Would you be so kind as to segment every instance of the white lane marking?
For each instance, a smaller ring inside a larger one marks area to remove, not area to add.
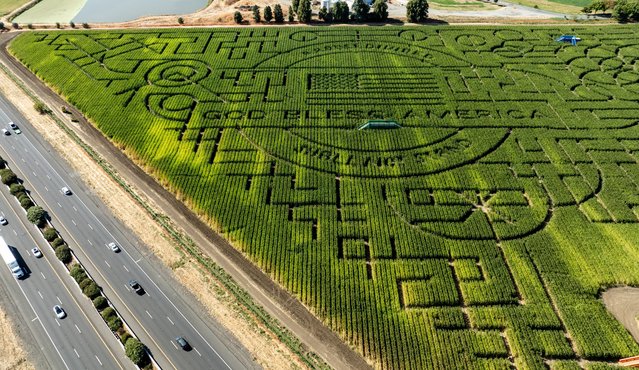
[[[77,357],[80,358],[80,357],[76,349],[75,348],[73,349]]]
[[[45,279],[46,281],[46,278],[42,271],[41,270],[41,274],[44,280]]]
[[[39,290],[38,293],[40,296],[42,300],[43,298],[43,296],[41,292]]]
[[[147,311],[149,310],[145,310],[145,311],[150,318],[152,319],[153,318],[152,315]]]
[[[60,320],[56,319],[55,320],[59,327],[60,326],[61,326],[59,321]]]
[[[21,158],[22,162],[26,163],[26,160],[23,158]]]
[[[123,267],[127,272],[130,272],[126,266],[124,264]]]
[[[177,348],[177,346],[176,345],[172,340],[171,343],[175,348],[176,350]]]
[[[88,240],[88,243],[93,246],[93,242],[92,244],[91,240]]]
[[[48,174],[46,175],[49,180],[51,180],[50,176]]]
[[[96,359],[100,365],[101,366],[103,366],[102,362],[100,360],[97,356],[96,354],[95,357]]]
[[[105,263],[110,269],[111,267],[107,261],[105,259]]]
[[[60,203],[58,202],[56,202],[59,207],[61,208],[62,207]]]
[[[16,231],[14,230],[12,230],[16,236],[18,235]]]
[[[74,206],[71,207],[75,210],[74,211],[78,212],[76,211],[78,211],[76,207]]]
[[[175,325],[173,321],[167,316],[168,321],[171,322],[172,325]]]
[[[76,222],[72,219],[71,218],[71,222],[76,226],[77,226]]]
[[[89,224],[88,225],[91,230],[94,230],[92,226]]]
[[[37,177],[37,175],[33,170],[32,173],[34,176],[35,177]]]
[[[36,315],[36,317],[33,317],[35,318],[30,321],[32,322],[38,320],[39,319]]]
[[[56,296],[57,299],[60,304],[62,304],[62,302],[58,296]]]
[[[48,193],[49,189],[45,186],[44,187],[44,188]]]
[[[193,348],[197,353],[200,357],[202,357],[201,353],[196,349],[198,348]]]
[[[74,324],[77,330],[80,334],[82,333],[80,329],[77,325]]]

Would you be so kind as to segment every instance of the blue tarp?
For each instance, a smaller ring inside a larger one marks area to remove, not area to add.
[[[572,35],[563,35],[558,38],[554,41],[561,42],[571,43],[572,45],[576,45],[578,41],[579,42],[582,39]]]

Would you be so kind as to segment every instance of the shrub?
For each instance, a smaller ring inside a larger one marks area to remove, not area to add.
[[[49,227],[43,231],[43,235],[45,239],[49,242],[51,242],[57,238],[58,238],[58,235],[56,229]]]
[[[27,26],[28,29],[33,29],[34,28],[32,24],[30,22]]]
[[[15,22],[14,23],[13,21],[12,26],[14,29],[19,29],[19,24]]]
[[[17,182],[18,180],[17,176],[12,170],[4,168],[6,169],[0,169],[0,179],[4,185],[10,185]]]
[[[112,307],[107,307],[101,312],[101,316],[102,316],[104,320],[108,320],[112,317],[117,317],[115,311]]]
[[[289,22],[293,22],[294,20],[295,14],[293,10],[292,6],[289,6],[288,11],[288,20]]]
[[[273,9],[274,17],[275,24],[276,23],[283,23],[284,21],[284,16],[282,8],[280,4],[276,4]]]
[[[260,23],[261,20],[260,7],[256,5],[253,5],[252,9],[253,15],[253,19],[255,23]]]
[[[107,320],[107,324],[111,330],[115,332],[116,331],[120,328],[122,327],[122,322],[120,318],[116,316],[112,317]]]
[[[52,242],[51,240],[51,245],[54,249],[63,244],[64,244],[64,240],[60,237],[56,237]]]
[[[75,28],[75,23],[71,21],[70,23],[69,21],[69,24],[71,28]]]
[[[66,264],[72,261],[72,256],[71,251],[69,247],[65,245],[61,245],[63,246],[58,247],[55,251],[57,258],[62,262]]]
[[[82,23],[82,27],[86,29],[90,28],[88,23]]]
[[[42,207],[38,206],[31,206],[27,211],[27,217],[29,221],[37,225],[40,225],[44,220],[46,216],[46,212]]]
[[[148,364],[150,361],[145,349],[145,347],[140,341],[135,338],[131,337],[126,341],[125,348],[125,352],[127,356],[132,362],[138,366],[142,367]]]
[[[263,13],[264,19],[266,22],[270,22],[273,18],[273,14],[272,9],[270,6],[266,6]]]
[[[311,20],[312,13],[310,0],[300,0],[298,10],[297,12],[298,20],[303,23],[309,23]]]
[[[51,112],[51,111],[43,102],[37,101],[39,102],[34,103],[34,109],[40,114],[47,114]]]
[[[122,344],[125,344],[129,338],[132,338],[132,335],[130,333],[126,332],[125,332],[120,336],[120,340]]]
[[[70,269],[70,274],[78,284],[82,281],[86,279],[87,279],[87,275],[81,265],[76,263]]]
[[[31,199],[25,194],[25,196],[19,198],[20,205],[26,210],[30,209],[34,205]]]
[[[61,28],[61,24],[58,22],[56,22],[55,25],[57,29],[60,29]]]
[[[235,23],[240,24],[243,22],[243,18],[241,13],[238,11],[237,10],[234,14],[234,19]]]
[[[90,281],[92,282],[84,288],[82,290],[85,295],[91,299],[93,299],[101,295],[101,290],[99,286],[94,281]]]
[[[182,17],[178,17],[177,20],[178,24],[183,25],[184,23],[184,19]]]
[[[18,183],[14,183],[10,185],[10,193],[14,196],[19,193],[21,192],[25,192],[25,189],[23,185]]]
[[[105,297],[104,297],[100,295],[94,299],[93,300],[93,304],[96,309],[100,311],[101,311],[107,307],[108,307],[108,303]]]
[[[5,29],[5,25],[4,22],[0,22],[0,31],[1,31]]]

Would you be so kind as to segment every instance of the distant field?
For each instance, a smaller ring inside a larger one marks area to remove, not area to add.
[[[537,6],[539,9],[563,13],[575,14],[579,14],[582,8],[588,5],[593,1],[590,0],[507,0],[510,2],[528,6],[533,7]]]
[[[639,354],[639,345],[605,309],[599,297],[602,290],[615,285],[639,285],[639,29],[635,27],[446,27],[283,27],[55,32],[29,32],[16,37],[10,49],[21,61],[86,114],[107,137],[122,146],[196,210],[206,215],[247,257],[297,297],[342,338],[379,367],[398,369],[609,369],[617,358]],[[359,129],[365,122],[376,119],[396,120],[402,128]],[[576,47],[553,41],[560,34],[574,34],[584,39]]]
[[[29,0],[0,0],[0,16],[2,16],[8,14],[12,11],[29,2]]]

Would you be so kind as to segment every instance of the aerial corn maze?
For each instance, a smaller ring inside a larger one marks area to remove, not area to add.
[[[610,27],[503,28],[457,27],[239,28],[129,31],[32,32],[19,36],[9,48],[16,57],[84,113],[107,136],[212,222],[247,257],[303,302],[315,315],[378,367],[401,369],[545,369],[605,369],[621,357],[639,354],[639,346],[603,305],[600,292],[614,285],[639,285],[639,27]],[[401,126],[386,129],[364,124],[371,120],[393,120]],[[553,40],[564,33],[583,38],[576,46]]]

